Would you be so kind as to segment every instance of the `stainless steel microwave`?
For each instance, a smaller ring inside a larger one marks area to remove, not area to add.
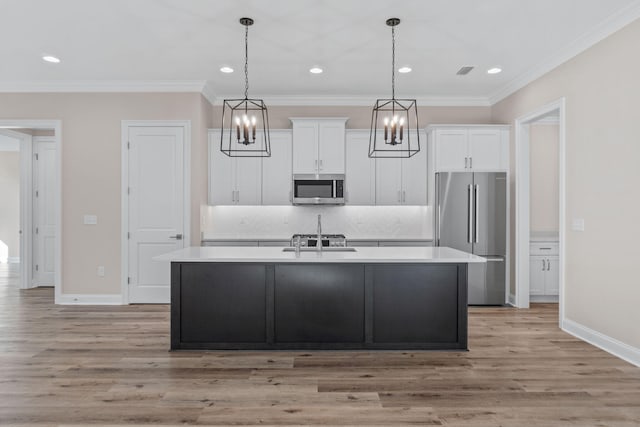
[[[344,194],[344,174],[293,174],[292,201],[294,205],[340,205],[345,203]]]

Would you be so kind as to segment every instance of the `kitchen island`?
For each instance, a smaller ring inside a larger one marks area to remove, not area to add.
[[[467,350],[467,264],[485,262],[484,258],[446,247],[363,247],[350,251],[346,250],[304,251],[298,254],[275,247],[191,247],[156,257],[156,261],[171,262],[171,349],[412,349]]]

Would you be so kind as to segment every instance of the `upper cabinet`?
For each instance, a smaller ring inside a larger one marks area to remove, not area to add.
[[[208,131],[209,145],[209,205],[289,205],[291,201],[291,130],[270,130],[271,152],[271,157],[229,157],[220,151],[220,129],[212,129]]]
[[[345,174],[345,136],[346,118],[291,118],[293,130],[293,174]]]
[[[262,159],[262,205],[291,205],[292,173],[292,138],[290,130],[270,130],[271,153],[271,157]]]
[[[408,158],[375,158],[375,189],[377,205],[427,205],[427,150],[424,143],[426,135],[420,130],[421,147],[419,152]],[[417,135],[411,135],[412,140]]]
[[[348,130],[346,133],[346,160],[345,183],[346,190],[345,195],[345,202],[349,205],[375,205],[375,160],[368,157],[369,141],[369,131],[355,130]]]
[[[221,152],[220,148],[221,130],[209,130],[208,136],[209,142],[209,204],[214,205],[260,205],[262,200],[261,188],[262,168],[261,158],[241,157],[230,157]]]
[[[503,125],[432,125],[427,128],[429,140],[429,152],[433,159],[432,163],[434,172],[445,171],[507,171],[509,167],[509,126]]]

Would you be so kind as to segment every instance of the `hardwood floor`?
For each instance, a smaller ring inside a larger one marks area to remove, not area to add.
[[[18,290],[17,268],[0,264],[0,425],[164,425],[168,424],[351,425],[540,426],[640,426],[640,369],[616,358],[557,329],[557,306],[540,304],[527,311],[504,308],[471,308],[470,313],[470,352],[410,352],[390,351],[368,352],[169,352],[169,306],[148,305],[120,306],[53,306],[53,289]]]

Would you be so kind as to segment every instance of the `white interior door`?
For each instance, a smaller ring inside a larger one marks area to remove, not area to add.
[[[154,256],[183,248],[184,224],[184,128],[167,126],[130,126],[128,130],[129,147],[128,166],[129,188],[128,212],[129,226],[128,263],[129,303],[168,303],[170,299],[170,264],[153,261]]]
[[[33,142],[34,158],[33,177],[34,181],[33,202],[33,253],[32,282],[33,286],[53,286],[55,271],[55,232],[56,226],[55,203],[54,199],[56,183],[55,162],[55,143],[53,139],[46,137],[34,137]]]

